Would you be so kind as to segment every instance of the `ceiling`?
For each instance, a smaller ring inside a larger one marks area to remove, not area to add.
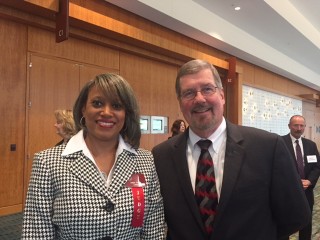
[[[125,9],[173,30],[195,39],[249,62],[320,91],[320,0],[314,0],[220,0],[115,0],[104,0]],[[234,6],[241,6],[241,11],[235,11]]]

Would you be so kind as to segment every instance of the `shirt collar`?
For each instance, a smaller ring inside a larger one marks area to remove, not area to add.
[[[212,141],[212,145],[213,149],[218,149],[218,145],[217,147],[219,137],[225,132],[226,132],[226,122],[224,117],[220,125],[212,135],[207,138],[207,139]],[[197,142],[204,138],[201,138],[192,131],[190,127],[189,130],[189,138],[192,146],[195,147]]]
[[[301,142],[301,137],[297,139],[295,137],[290,134],[290,136],[293,144],[294,142],[295,144],[296,139],[297,140],[300,142]]]
[[[296,138],[295,137],[291,135],[291,132],[290,135],[292,142],[296,142],[294,141],[299,140],[300,142],[301,138],[302,137]]]
[[[62,151],[62,156],[64,156],[72,154],[76,152],[82,151],[85,155],[91,158],[92,158],[91,154],[85,142],[83,135],[83,130],[80,130],[77,134],[72,137],[67,144],[63,152]],[[129,144],[124,141],[121,135],[119,135],[119,142],[116,154],[117,155],[121,154],[124,150],[128,151],[136,155],[137,155],[137,153],[135,149]]]

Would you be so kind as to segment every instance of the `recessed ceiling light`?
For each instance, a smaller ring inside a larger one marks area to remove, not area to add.
[[[238,11],[242,8],[239,6],[238,6],[234,8],[237,12]]]

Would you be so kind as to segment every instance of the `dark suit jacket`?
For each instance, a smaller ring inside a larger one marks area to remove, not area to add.
[[[298,175],[289,152],[280,136],[257,129],[239,126],[227,122],[227,139],[223,180],[221,194],[213,228],[212,240],[273,240],[280,236],[285,236],[295,232],[303,227],[311,218],[310,210]],[[160,182],[161,191],[164,199],[165,214],[168,227],[168,239],[175,240],[200,240],[205,239],[204,229],[195,199],[189,175],[186,152],[189,129],[184,133],[170,139],[156,146],[153,150],[156,166]]]
[[[313,190],[316,184],[320,174],[320,161],[319,152],[315,143],[315,142],[305,138],[302,138],[303,149],[304,153],[304,165],[305,179],[309,180],[310,181],[312,185],[308,187],[305,191],[306,197],[311,207],[314,203],[314,199]],[[293,158],[294,162],[297,168],[296,158],[290,134],[286,134],[288,135],[283,136],[283,138]],[[316,155],[317,159],[317,163],[310,163],[306,160],[308,155]]]

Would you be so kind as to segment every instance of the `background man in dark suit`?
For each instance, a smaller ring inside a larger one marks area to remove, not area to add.
[[[320,162],[319,153],[317,148],[316,143],[308,139],[302,137],[305,129],[306,123],[304,117],[299,115],[295,115],[290,118],[288,126],[291,132],[283,137],[288,148],[293,158],[298,171],[299,173],[298,166],[297,152],[296,148],[297,144],[296,141],[298,140],[299,145],[301,149],[303,162],[302,171],[300,178],[304,189],[306,197],[308,201],[312,213],[314,202],[314,197],[313,190],[316,184],[320,174]],[[299,231],[299,240],[311,240],[312,230],[312,221],[310,221],[308,225]]]
[[[185,132],[166,141],[154,147],[153,152],[161,190],[164,200],[165,214],[168,227],[167,239],[174,240],[200,240],[204,239],[217,240],[272,240],[292,234],[302,228],[311,219],[311,213],[298,175],[292,158],[281,136],[257,129],[235,125],[225,120],[223,114],[225,99],[221,81],[217,71],[210,63],[200,60],[193,60],[181,66],[176,79],[176,91],[181,110],[189,126]],[[210,140],[212,144],[208,147],[200,149],[197,142],[203,139]],[[212,164],[215,170],[198,173],[203,166],[212,168]],[[206,207],[213,200],[210,208]],[[214,205],[218,199],[218,206]]]

